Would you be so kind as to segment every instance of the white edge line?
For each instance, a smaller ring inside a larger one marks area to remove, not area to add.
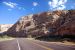
[[[21,48],[18,40],[16,39],[17,40],[18,50],[21,50]]]

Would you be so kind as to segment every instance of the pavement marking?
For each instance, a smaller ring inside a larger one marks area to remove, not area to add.
[[[15,40],[17,40],[18,50],[22,50],[21,49],[18,39]]]
[[[68,45],[66,45],[62,44],[64,45],[60,44],[52,43],[58,45],[62,47],[65,46],[71,48],[75,48],[75,47],[72,47]],[[40,42],[44,42],[48,44],[52,44],[51,43],[43,41]],[[36,43],[38,41],[39,43],[39,40],[36,40]],[[30,40],[29,38],[28,40]]]
[[[26,39],[30,41],[34,44],[43,48],[47,50],[54,50],[54,49],[41,45],[33,42],[31,41],[33,40]]]
[[[41,47],[48,50],[54,50],[52,49],[47,47],[39,44],[35,43],[32,42],[32,43]]]
[[[55,44],[60,46],[63,47],[74,48],[75,48],[75,47],[70,46],[66,45]]]
[[[75,47],[73,47],[69,45],[62,44],[52,43],[52,44],[59,45],[59,46],[64,47],[75,48]],[[48,42],[40,41],[48,44],[51,44],[51,43]],[[39,41],[38,40],[38,42],[39,42]]]

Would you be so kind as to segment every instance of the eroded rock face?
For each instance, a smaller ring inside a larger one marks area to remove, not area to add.
[[[64,24],[59,27],[55,34],[64,35],[75,35],[75,10],[69,10],[67,14],[63,17],[66,17],[64,18],[65,20]]]
[[[0,33],[2,33],[6,31],[11,27],[12,27],[13,24],[0,24]]]
[[[74,27],[75,23],[75,10],[61,10],[63,11],[58,10],[60,11],[46,12],[40,13],[38,14],[30,15],[23,17],[19,20],[17,21],[19,22],[17,22],[7,31],[8,35],[15,36],[24,36],[24,37],[29,35],[36,36],[49,35],[51,34],[56,35],[63,35],[64,34],[75,35],[75,25]]]
[[[7,32],[8,35],[13,36],[24,37],[28,36],[26,34],[28,33],[25,33],[29,30],[27,29],[33,28],[35,27],[33,21],[32,16],[34,15],[30,15],[28,16],[22,17],[22,18],[18,20],[19,21],[15,23]],[[28,27],[29,27],[30,28],[28,28]]]

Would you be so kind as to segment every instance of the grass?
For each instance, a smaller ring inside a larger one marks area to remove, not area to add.
[[[66,36],[63,38],[55,36],[47,37],[49,36],[45,37],[47,36],[42,36],[44,37],[39,37],[35,39],[37,40],[44,41],[57,44],[66,45],[72,45],[70,46],[74,45],[75,47],[75,40],[74,42],[75,39],[73,39],[74,37],[72,36],[73,37],[69,36],[69,38],[66,38]],[[72,38],[72,39],[71,39],[71,38]]]
[[[75,45],[75,42],[63,41],[64,43],[61,44],[68,45]]]
[[[0,41],[3,41],[15,39],[12,37],[10,37],[6,35],[2,36],[0,36]]]

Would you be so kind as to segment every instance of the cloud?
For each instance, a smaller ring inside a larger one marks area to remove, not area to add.
[[[49,1],[48,4],[49,5],[51,10],[62,10],[66,8],[65,3],[68,1],[66,0],[51,0],[53,1]]]
[[[23,7],[19,6],[19,4],[11,2],[3,2],[3,4],[6,4],[4,5],[11,7],[7,10],[10,11],[14,8],[18,9],[19,10],[27,10]]]
[[[63,5],[62,4],[60,8],[59,6],[56,10],[61,10],[65,9],[65,6]]]
[[[15,8],[18,4],[11,2],[3,2],[4,4],[12,8]]]
[[[23,7],[18,7],[19,10],[23,9],[21,8]]]
[[[37,2],[33,2],[33,6],[37,6],[39,4]]]
[[[34,8],[30,9],[33,11],[34,11]]]
[[[11,11],[13,9],[8,9],[8,11]]]
[[[25,10],[27,9],[23,8],[21,9]]]
[[[23,7],[18,7],[19,10],[27,10]]]

